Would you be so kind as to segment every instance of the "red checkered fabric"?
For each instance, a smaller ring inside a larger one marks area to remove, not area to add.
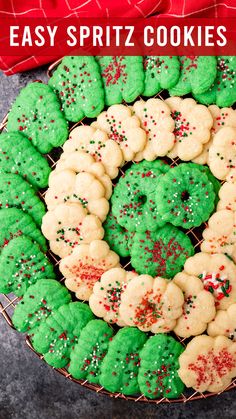
[[[236,0],[200,0],[196,1],[190,0],[101,0],[6,0],[0,0],[0,17],[12,16],[17,18],[21,16],[28,17],[113,17],[146,17],[154,15],[177,17],[181,16],[184,17],[236,17]],[[0,67],[6,75],[11,75],[17,72],[28,70],[55,60],[56,57],[42,56],[16,57],[0,56]]]

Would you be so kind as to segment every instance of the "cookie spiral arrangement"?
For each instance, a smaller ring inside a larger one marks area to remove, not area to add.
[[[101,385],[109,391],[132,395],[141,393],[152,399],[160,397],[175,398],[183,392],[185,385],[199,391],[219,392],[225,389],[236,375],[236,324],[235,181],[236,111],[229,107],[236,101],[235,72],[236,57],[145,57],[98,57],[65,57],[47,84],[33,83],[23,89],[13,105],[8,118],[8,132],[0,135],[1,152],[0,215],[2,226],[0,237],[0,291],[23,297],[15,309],[12,322],[19,331],[28,333],[34,347],[50,365],[61,368],[69,365],[68,370],[73,377]],[[52,265],[45,255],[47,237],[52,252],[61,258],[59,268],[65,279],[66,288],[58,282]],[[46,159],[41,155],[63,145],[63,151],[51,173]],[[190,238],[189,231],[204,225],[200,252]],[[171,97],[165,100],[155,98],[134,100],[140,95],[153,96],[162,89],[168,89]],[[78,125],[69,132],[66,120],[76,122],[84,117],[97,118],[89,125]],[[36,191],[49,183],[44,196],[47,212]],[[133,270],[124,269],[120,264],[120,257],[130,261]],[[176,337],[191,338],[185,349]],[[79,299],[89,303],[71,301],[71,296],[66,287]],[[120,327],[116,334],[109,324],[116,324]],[[195,99],[177,96],[192,93]],[[123,98],[127,103],[135,102],[130,106],[122,104]]]

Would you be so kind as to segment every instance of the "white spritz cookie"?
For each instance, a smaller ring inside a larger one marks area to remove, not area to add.
[[[217,211],[220,210],[225,209],[229,210],[236,211],[236,183],[225,182],[221,187],[219,191],[219,201],[217,207]]]
[[[83,300],[88,300],[92,292],[94,284],[99,280],[104,272],[114,267],[119,267],[119,257],[115,252],[111,251],[107,243],[101,240],[95,240],[88,244],[81,244],[76,247],[70,255],[61,260],[59,268],[65,278],[65,284],[67,288],[75,293],[77,298]]]
[[[215,318],[213,321],[209,323],[207,331],[208,335],[214,337],[219,335],[223,335],[229,338],[233,341],[236,341],[236,304],[232,304],[227,310],[218,310]]]
[[[109,139],[113,140],[118,144],[122,151],[123,157],[125,161],[131,161],[134,157],[136,153],[143,150],[146,144],[146,132],[140,127],[141,123],[138,117],[132,114],[131,109],[127,106],[119,104],[110,106],[107,110],[103,112],[98,116],[96,121],[91,124],[94,128],[104,130],[107,134]]]
[[[94,314],[98,317],[102,317],[106,322],[111,323],[116,323],[120,326],[126,326],[125,322],[121,318],[119,312],[120,303],[122,294],[125,290],[129,281],[137,275],[133,272],[129,272],[122,268],[112,268],[104,273],[99,281],[95,283],[92,293],[89,299],[89,303],[90,307]]]
[[[236,179],[236,128],[229,127],[225,127],[218,131],[214,136],[213,141],[209,150],[209,155],[208,162],[210,169],[215,177],[221,180],[225,180],[229,182],[234,182]]]
[[[193,159],[201,153],[203,149],[203,145],[209,141],[210,137],[210,132],[213,122],[211,114],[206,106],[197,104],[195,100],[190,98],[184,99],[177,97],[170,97],[164,101],[171,108],[171,115],[175,123],[174,136],[175,134],[175,144],[168,156],[172,158],[178,157],[184,161],[189,161]]]
[[[128,284],[125,291],[121,296],[120,315],[123,321],[130,326],[135,326],[144,331],[150,331],[153,333],[164,333],[173,330],[176,324],[176,319],[182,315],[182,308],[184,301],[183,293],[177,285],[172,282],[160,277],[153,278],[148,275],[141,275],[132,279]]]
[[[175,127],[174,120],[172,119],[169,106],[161,99],[154,98],[146,101],[142,100],[136,101],[133,106],[132,109],[135,115],[140,119],[142,128],[146,131],[147,139],[144,150],[136,154],[134,161],[140,161],[144,159],[150,161],[155,160],[159,156],[164,156],[174,147],[175,137],[173,133]]]
[[[88,215],[84,207],[80,204],[65,203],[59,205],[53,210],[46,213],[43,218],[42,223],[42,231],[44,235],[49,241],[50,249],[57,255],[62,258],[67,256],[72,253],[73,249],[82,242],[89,243],[94,240],[102,239],[104,235],[104,231],[100,219],[94,215]]]

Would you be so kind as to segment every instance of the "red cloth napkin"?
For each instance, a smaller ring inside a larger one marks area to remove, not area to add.
[[[17,17],[23,16],[26,17],[114,17],[147,17],[153,15],[159,15],[163,17],[169,16],[176,17],[219,17],[236,16],[236,0],[197,0],[199,1],[186,0],[90,0],[0,0],[0,17],[8,16]],[[55,60],[57,57],[43,56],[17,57],[8,56],[0,56],[0,67],[6,75],[11,75],[18,72],[28,70],[50,62]]]

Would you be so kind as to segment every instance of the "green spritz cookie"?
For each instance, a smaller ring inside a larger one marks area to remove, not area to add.
[[[163,89],[169,89],[176,85],[178,81],[180,74],[180,64],[179,60],[177,56],[145,56],[143,62],[145,76],[143,96],[152,96],[157,94]]]
[[[113,330],[109,327],[107,323],[101,320],[91,320],[82,331],[78,341],[71,353],[71,362],[68,370],[74,378],[87,380],[93,383],[98,383],[99,379],[102,362],[107,352],[109,343],[113,335]]]
[[[179,357],[184,350],[184,347],[172,337],[166,334],[157,334],[157,335],[150,337],[140,353],[141,360],[138,377],[138,381],[141,393],[147,397],[153,399],[161,397],[172,398],[178,398],[184,389],[184,385],[179,377],[177,372],[179,368]]]
[[[34,146],[43,154],[51,151],[53,147],[61,146],[67,138],[68,134],[68,130],[67,123],[61,109],[61,105],[57,97],[50,87],[42,83],[38,83],[34,82],[29,84],[24,88],[23,88],[13,104],[8,116],[8,120],[7,127],[8,131],[20,131],[27,136]]]
[[[216,75],[216,66],[217,64],[216,57],[212,56],[179,56],[180,64],[180,77],[176,85],[169,90],[170,96],[180,96],[185,95],[192,92],[195,95],[200,94],[208,90],[213,83],[215,79]]]
[[[162,177],[157,185],[156,192],[156,203],[157,209],[165,222],[169,222],[176,226],[180,226],[187,229],[194,227],[200,226],[203,222],[207,220],[214,209],[215,195],[214,189],[206,174],[199,169],[192,166],[193,164],[183,163],[169,171],[166,175]]]
[[[99,67],[94,57],[90,56],[69,56],[64,58],[53,74],[48,83],[57,94],[61,101],[64,113],[67,120],[76,122],[85,117],[94,118],[104,109],[104,92]]]
[[[41,226],[42,218],[45,213],[45,208],[43,203],[37,195],[33,187],[29,183],[22,179],[20,175],[14,174],[0,174],[0,209],[15,207],[24,211],[30,215],[38,226]]]
[[[2,209],[0,212],[0,254],[4,247],[8,245],[11,240],[22,235],[27,236],[35,243],[37,243],[43,251],[47,251],[46,240],[37,226],[30,215],[20,209],[14,208],[10,208],[6,209]]]
[[[218,56],[217,59],[217,75],[214,83],[210,86],[208,90],[201,94],[195,94],[194,96],[196,100],[203,104],[209,105],[210,104],[215,104],[221,107],[228,107],[234,104],[236,100],[236,86],[235,82],[236,56]]]
[[[41,250],[38,244],[32,242],[30,238],[26,236],[20,236],[22,237],[17,237],[11,240],[7,246],[2,251],[0,257],[0,292],[6,294],[13,292],[18,296],[22,296],[30,286],[43,278],[55,278],[53,266]]]
[[[24,178],[36,188],[45,188],[48,184],[48,178],[51,170],[47,161],[35,148],[29,140],[24,135],[19,132],[8,132],[0,134],[0,172],[20,174]]]
[[[43,355],[46,362],[50,365],[57,368],[63,368],[69,363],[71,350],[77,343],[81,332],[88,322],[94,318],[94,317],[88,305],[78,302],[74,302],[67,304],[60,307],[56,310],[47,318],[45,322],[42,322],[34,334],[32,341],[35,350]]]
[[[216,196],[215,199],[215,205],[218,203],[219,199],[218,194],[221,187],[221,184],[219,180],[214,177],[208,166],[201,165],[196,163],[188,163],[189,165],[196,168],[200,170],[207,175],[209,182],[211,182],[213,186],[214,191]]]
[[[129,103],[135,100],[143,92],[144,86],[144,74],[142,56],[100,56],[96,58],[99,64],[105,93],[105,104],[109,106],[120,103],[124,100]]]
[[[189,238],[186,234],[175,227],[168,224],[161,228],[153,231],[137,232],[134,237],[131,252],[131,263],[134,269],[140,274],[148,274],[154,277],[158,276],[166,278],[173,278],[174,275],[181,271],[186,260],[186,259],[194,254],[194,248]]]
[[[110,343],[107,354],[102,362],[100,379],[99,380],[100,384],[107,390],[114,392],[120,392],[126,395],[132,395],[140,392],[137,379],[140,361],[139,353],[147,339],[147,335],[136,328],[130,327],[126,327],[119,330]]]
[[[129,240],[132,233],[131,234],[123,227],[119,224],[118,223],[116,218],[111,211],[110,211],[104,223],[103,222],[103,227],[105,232],[104,239],[108,244],[111,249],[117,253],[122,257],[127,257],[130,255],[129,244]]]
[[[22,300],[16,306],[12,319],[14,325],[19,332],[29,332],[31,336],[43,321],[59,307],[70,302],[71,301],[71,297],[66,287],[62,285],[57,281],[53,279],[41,279],[41,280],[30,286],[24,295]]]
[[[130,231],[140,230],[138,231],[152,230],[165,224],[157,210],[155,200],[155,192],[158,184],[163,174],[167,172],[171,168],[161,160],[157,160],[150,162],[144,160],[140,163],[135,163],[126,171],[124,176],[120,178],[115,188],[111,199],[113,212],[119,224]]]

